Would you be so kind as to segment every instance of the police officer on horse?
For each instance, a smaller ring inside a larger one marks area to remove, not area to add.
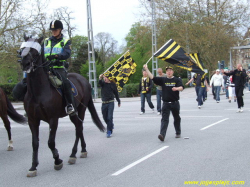
[[[66,69],[68,65],[69,64],[65,61],[70,57],[71,53],[71,41],[65,38],[64,37],[62,33],[63,27],[63,25],[61,21],[57,20],[50,22],[50,27],[48,28],[52,31],[52,35],[50,38],[46,38],[42,47],[41,50],[44,55],[45,60],[49,62],[50,64],[48,68],[48,72],[49,71],[58,77],[62,82],[62,86],[61,86],[63,94],[64,99],[65,97],[67,108],[66,106],[67,111],[66,111],[68,115],[73,114],[75,113],[74,104],[74,98],[71,90],[71,86],[70,82],[67,78],[67,73]],[[23,101],[25,95],[27,91],[26,77],[21,82],[17,84],[13,90],[13,94],[15,98],[21,101]]]
[[[67,107],[67,114],[73,114],[75,111],[73,106],[73,102],[74,98],[72,94],[71,88],[71,84],[67,78],[67,72],[65,68],[68,65],[66,61],[70,56],[71,54],[71,41],[65,38],[64,37],[62,33],[63,27],[63,25],[61,21],[57,20],[50,22],[50,29],[52,33],[52,35],[50,38],[46,38],[44,42],[44,55],[45,59],[50,61],[51,62],[50,69],[63,83],[62,82],[62,87],[63,95],[66,101]]]

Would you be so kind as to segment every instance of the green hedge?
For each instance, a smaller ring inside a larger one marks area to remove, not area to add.
[[[11,83],[7,84],[0,84],[0,86],[4,91],[9,99],[9,100],[14,101],[16,101],[13,96],[12,91],[16,84],[14,83]]]

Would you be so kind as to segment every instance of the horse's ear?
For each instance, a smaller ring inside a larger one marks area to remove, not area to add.
[[[26,42],[29,38],[29,36],[28,38],[24,32],[24,39]]]
[[[44,38],[42,35],[38,40],[38,43],[41,44]]]

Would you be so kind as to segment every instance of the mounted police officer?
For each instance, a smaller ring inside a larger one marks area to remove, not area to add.
[[[46,38],[44,42],[44,47],[41,49],[43,50],[45,59],[50,61],[51,62],[50,69],[63,83],[62,82],[62,87],[63,95],[66,101],[67,107],[67,114],[73,114],[75,111],[73,105],[74,98],[71,89],[71,85],[68,79],[67,78],[67,72],[65,68],[67,65],[66,59],[70,58],[71,52],[71,41],[65,38],[64,37],[62,33],[63,27],[63,25],[61,21],[57,20],[50,22],[50,29],[52,33],[52,35],[50,38]]]
[[[57,20],[50,22],[50,28],[48,28],[52,31],[52,35],[50,38],[46,38],[44,42],[42,49],[41,47],[42,54],[44,54],[45,59],[50,62],[50,64],[49,71],[55,74],[62,82],[62,89],[63,95],[66,101],[67,107],[67,114],[70,115],[75,114],[75,110],[73,105],[74,99],[71,89],[71,85],[68,79],[67,78],[67,72],[65,68],[67,68],[68,64],[66,61],[70,56],[71,54],[71,41],[65,38],[64,37],[62,33],[63,27],[63,25],[61,21]],[[17,100],[22,101],[24,100],[24,97],[27,91],[26,76],[24,76],[24,79],[15,86],[13,90],[13,95]],[[24,75],[26,75],[26,72],[24,72]]]

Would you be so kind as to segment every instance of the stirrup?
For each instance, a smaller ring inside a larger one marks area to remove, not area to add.
[[[66,113],[69,115],[75,112],[74,108],[72,104],[68,105],[66,107]]]

